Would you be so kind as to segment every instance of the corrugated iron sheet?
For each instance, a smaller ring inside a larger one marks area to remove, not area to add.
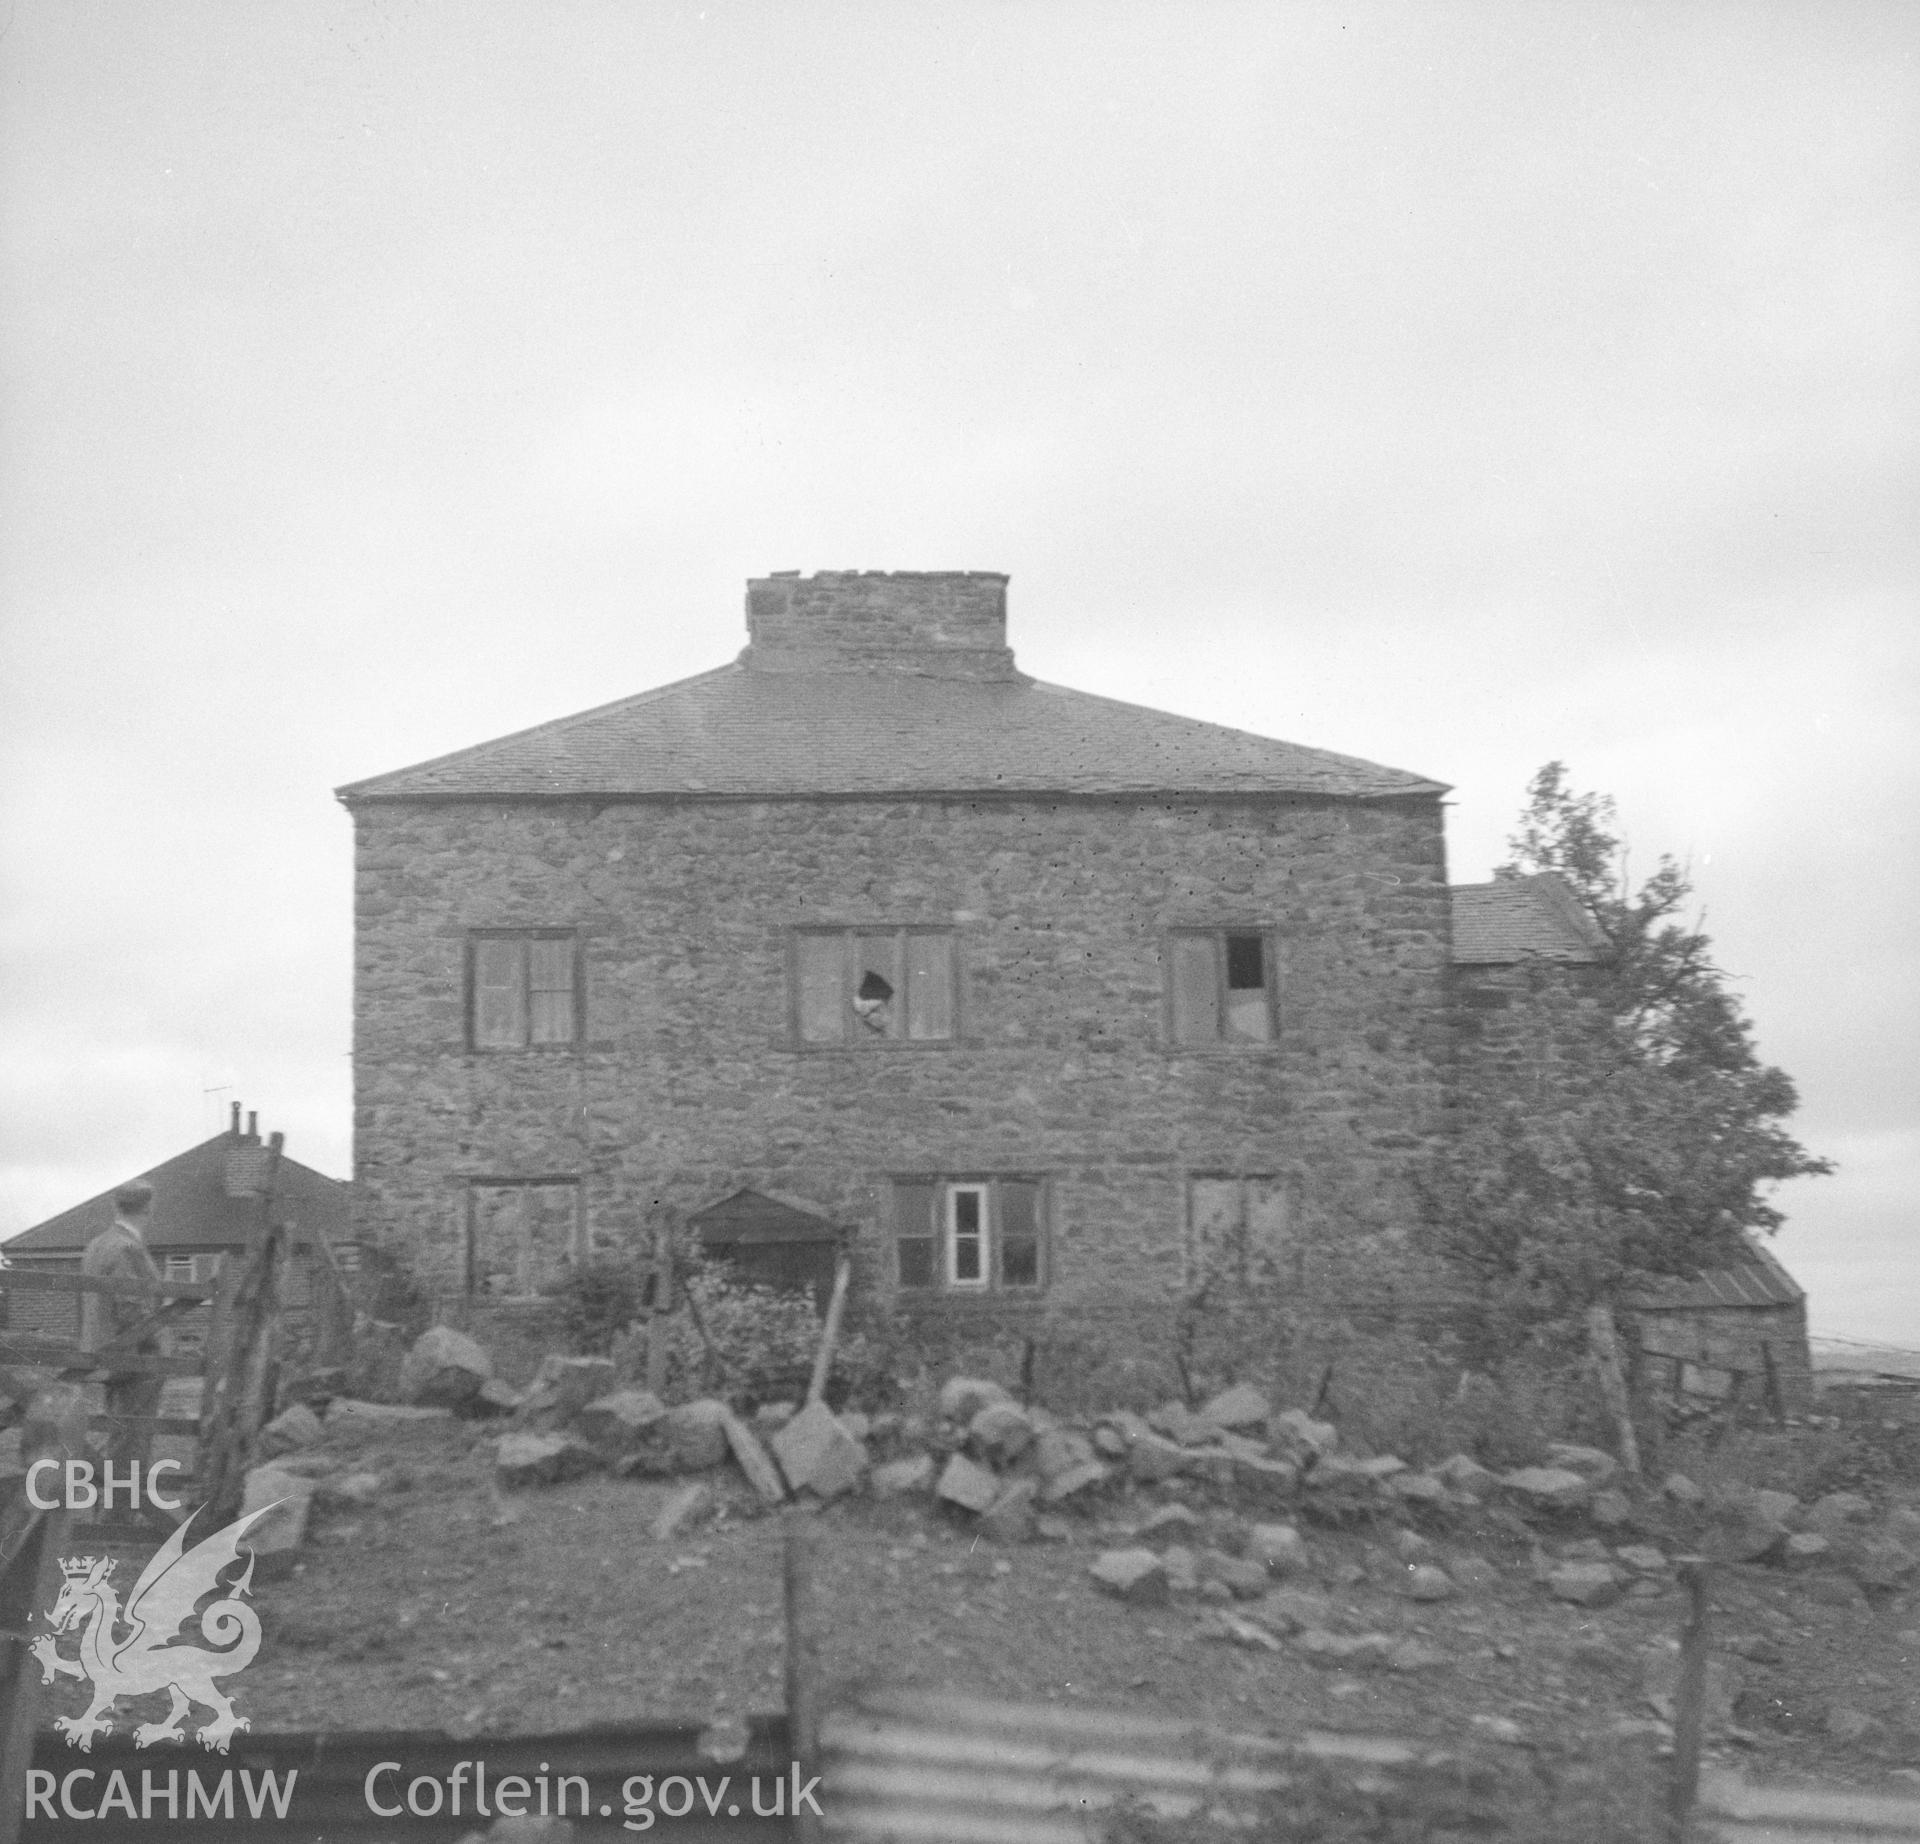
[[[1697,1812],[1699,1832],[1724,1844],[1920,1844],[1920,1799],[1871,1795],[1836,1787],[1780,1787],[1757,1785],[1727,1774],[1704,1775]]]
[[[1394,1738],[1311,1732],[1285,1742],[1259,1736],[1228,1735],[1164,1719],[1045,1705],[1005,1705],[927,1692],[884,1692],[829,1717],[823,1729],[825,1827],[831,1836],[930,1844],[1085,1844],[1099,1837],[1114,1808],[1127,1804],[1166,1820],[1202,1815],[1250,1821],[1267,1795],[1285,1788],[1306,1762],[1341,1763],[1365,1779],[1420,1760],[1420,1747]]]

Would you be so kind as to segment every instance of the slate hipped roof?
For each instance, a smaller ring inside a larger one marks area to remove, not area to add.
[[[243,1246],[256,1219],[257,1202],[251,1195],[234,1195],[229,1179],[230,1161],[235,1185],[255,1181],[263,1159],[258,1137],[228,1132],[218,1135],[138,1175],[153,1187],[155,1195],[146,1239],[149,1249],[158,1252]],[[274,1220],[290,1225],[298,1243],[319,1232],[333,1246],[350,1239],[350,1186],[282,1155],[274,1189]],[[25,1231],[0,1246],[6,1256],[76,1257],[114,1220],[113,1195],[117,1185]]]
[[[752,644],[738,661],[711,672],[337,790],[346,804],[400,800],[996,794],[1290,794],[1362,799],[1439,796],[1446,785],[1416,774],[1036,681],[1016,672],[1004,642],[1004,578],[961,573],[896,574],[822,573],[808,579],[762,579],[749,586]],[[925,611],[957,587],[962,598],[998,597],[998,612],[962,611],[972,628],[956,642]],[[791,595],[798,611],[753,625],[758,598],[773,591]]]
[[[1451,887],[1455,964],[1503,965],[1534,959],[1571,963],[1594,963],[1606,946],[1606,939],[1563,879],[1551,872],[1527,876],[1501,877],[1487,883]]]

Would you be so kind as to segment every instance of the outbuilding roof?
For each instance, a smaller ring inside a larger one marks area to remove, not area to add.
[[[1563,879],[1550,872],[1527,876],[1501,877],[1487,883],[1452,886],[1453,958],[1456,964],[1502,965],[1537,959],[1569,963],[1594,963],[1606,945],[1606,939]]]
[[[1747,1237],[1747,1249],[1740,1261],[1703,1273],[1693,1280],[1674,1278],[1643,1285],[1627,1303],[1636,1310],[1648,1312],[1675,1312],[1735,1308],[1787,1307],[1803,1302],[1807,1295],[1766,1246],[1753,1237]]]

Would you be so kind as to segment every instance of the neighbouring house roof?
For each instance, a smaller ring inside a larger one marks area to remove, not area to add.
[[[1704,1273],[1692,1280],[1670,1279],[1643,1286],[1626,1303],[1635,1310],[1647,1312],[1683,1312],[1731,1308],[1759,1308],[1801,1305],[1806,1299],[1805,1292],[1770,1251],[1756,1239],[1749,1237],[1747,1255],[1739,1261]]]
[[[1569,963],[1592,963],[1606,946],[1606,939],[1564,880],[1551,872],[1521,877],[1502,877],[1487,883],[1452,886],[1453,959],[1456,964],[1502,965],[1537,959]]]
[[[894,673],[759,671],[739,663],[407,768],[349,784],[336,792],[344,802],[592,797],[1065,794],[1317,795],[1356,799],[1439,796],[1446,785],[1413,773],[1020,677],[981,680]]]
[[[153,1251],[243,1246],[257,1218],[257,1198],[250,1193],[264,1170],[265,1150],[256,1137],[223,1133],[137,1175],[152,1186],[155,1194],[147,1241]],[[350,1240],[350,1186],[282,1155],[275,1184],[273,1217],[293,1228],[297,1241],[318,1233],[332,1245]],[[112,1225],[115,1186],[25,1231],[0,1246],[4,1256],[79,1257],[91,1239]]]

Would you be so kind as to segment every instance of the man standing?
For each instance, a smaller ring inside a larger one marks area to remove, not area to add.
[[[139,1285],[139,1292],[85,1293],[81,1296],[81,1350],[98,1352],[159,1310],[161,1275],[145,1244],[154,1192],[143,1179],[119,1187],[114,1196],[114,1224],[89,1242],[80,1267],[84,1276]],[[157,1415],[165,1379],[159,1374],[114,1370],[111,1357],[106,1360],[105,1411],[110,1420],[107,1456],[121,1478],[126,1463],[139,1461],[144,1477],[154,1433],[150,1420]],[[115,1356],[156,1357],[164,1349],[160,1331],[156,1326]]]

